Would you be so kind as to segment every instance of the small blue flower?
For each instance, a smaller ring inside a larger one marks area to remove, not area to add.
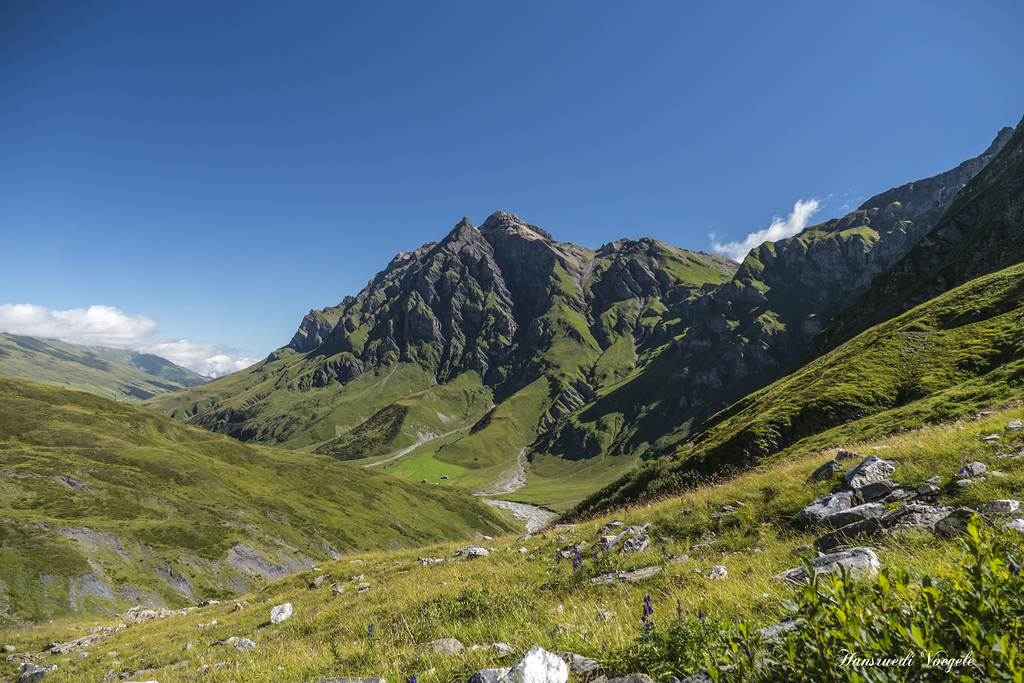
[[[405,683],[418,683],[416,675],[414,675],[411,677],[406,679]]]
[[[702,623],[705,619],[705,613],[701,610],[699,610],[698,614],[698,618]]]
[[[374,631],[374,625],[370,624],[368,628],[368,636],[372,638]]]

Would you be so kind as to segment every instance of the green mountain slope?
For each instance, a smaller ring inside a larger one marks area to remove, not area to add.
[[[816,357],[871,326],[895,316],[931,298],[984,274],[991,273],[1024,260],[1024,233],[1021,229],[1024,213],[1024,119],[1001,153],[965,186],[940,222],[902,260],[876,279],[856,303],[845,310],[813,341],[805,355],[808,359]]]
[[[141,354],[128,349],[82,346],[54,340],[0,333],[0,374],[77,389],[120,400],[139,401],[156,395],[204,384],[208,378],[152,354]]]
[[[153,399],[149,405],[184,421],[248,441],[310,450],[349,459],[417,480],[440,474],[457,486],[474,491],[509,488],[501,483],[514,478],[522,453],[548,425],[593,399],[596,392],[628,375],[646,348],[664,343],[668,331],[662,313],[706,286],[726,282],[737,266],[723,257],[677,249],[651,239],[621,240],[596,250],[556,241],[541,229],[499,211],[478,228],[463,219],[444,240],[398,256],[356,297],[348,297],[340,306],[307,315],[291,343],[252,368],[187,391]],[[607,480],[632,465],[632,454],[589,476]],[[575,492],[544,493],[544,502],[556,504]],[[575,478],[574,489],[587,486],[584,476]]]
[[[804,441],[840,441],[875,437],[934,421],[967,415],[983,406],[1020,400],[1024,373],[1024,250],[1014,248],[1024,234],[1024,121],[990,164],[961,190],[934,229],[893,266],[875,279],[866,293],[838,317],[834,330],[865,328],[859,335],[823,354],[760,391],[751,394],[706,420],[692,442],[676,452],[675,457],[645,466],[587,499],[577,508],[576,514],[674,488],[697,476],[749,467]],[[827,330],[808,354],[835,343]],[[898,312],[922,297],[924,302],[895,318]]]
[[[813,226],[793,237],[755,248],[739,266],[723,257],[678,249],[650,239],[616,241],[596,250],[557,241],[540,228],[498,211],[477,228],[464,218],[444,239],[398,256],[356,296],[306,316],[290,344],[250,369],[194,389],[152,399],[149,405],[178,419],[249,442],[315,451],[415,480],[444,481],[473,492],[489,491],[562,510],[613,481],[639,461],[671,454],[693,437],[705,419],[789,372],[818,333],[933,229],[965,185],[999,154],[1014,132],[1004,128],[986,152],[949,171],[884,192],[844,217]]]
[[[0,376],[0,619],[33,620],[88,608],[115,609],[129,603],[181,605],[190,600],[234,595],[342,552],[388,546],[407,547],[438,539],[469,539],[515,528],[478,499],[444,487],[415,484],[354,468],[327,457],[255,446],[185,425],[153,411],[83,393]]]

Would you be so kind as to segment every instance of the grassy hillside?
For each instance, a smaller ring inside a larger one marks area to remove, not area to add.
[[[209,379],[154,355],[142,354],[126,349],[81,346],[59,341],[0,333],[0,374],[86,391],[117,400],[139,401],[157,395],[203,384]]]
[[[673,489],[694,476],[750,466],[770,456],[784,458],[807,443],[816,448],[827,442],[876,438],[937,421],[971,415],[985,406],[1021,401],[1024,392],[1024,263],[977,279],[874,328],[712,417],[693,441],[669,460],[648,464],[587,499],[576,511],[582,513]]]
[[[852,680],[861,670],[838,667],[816,674],[810,646],[820,648],[828,660],[853,642],[841,640],[839,626],[829,642],[814,623],[828,623],[830,603],[846,609],[857,590],[871,596],[873,612],[858,616],[860,647],[868,647],[868,635],[900,621],[902,572],[906,572],[908,601],[927,587],[937,596],[992,578],[985,588],[986,610],[1007,610],[1007,621],[992,621],[1005,612],[978,612],[967,620],[988,629],[972,647],[981,668],[960,667],[954,672],[971,680],[1000,680],[1020,653],[1019,630],[1024,622],[1024,581],[1012,572],[1014,556],[979,553],[992,534],[984,532],[980,544],[907,531],[871,539],[886,575],[846,581],[837,592],[826,580],[808,593],[772,577],[802,562],[815,535],[793,524],[801,507],[835,489],[837,481],[810,482],[809,475],[836,453],[808,448],[729,480],[706,482],[677,496],[657,499],[524,539],[506,535],[484,543],[492,549],[487,557],[468,560],[453,558],[458,542],[413,549],[354,553],[260,588],[236,608],[234,601],[147,619],[130,615],[85,621],[56,621],[28,629],[0,629],[0,641],[19,653],[40,654],[37,664],[58,664],[59,681],[96,681],[109,672],[136,680],[188,681],[200,673],[205,681],[301,682],[346,676],[426,683],[462,682],[484,667],[509,667],[532,646],[580,654],[602,665],[598,673],[570,675],[571,682],[641,672],[661,681],[728,664],[740,665],[722,680],[750,680],[750,663],[766,655],[792,668],[760,674],[771,680]],[[1005,472],[968,489],[944,488],[936,504],[972,507],[991,499],[1020,498],[1024,488],[1024,459],[1001,457],[1024,449],[1024,432],[1008,432],[1005,425],[1024,416],[1020,406],[971,419],[946,422],[879,441],[828,443],[864,453],[882,453],[898,467],[893,477],[909,488],[937,474],[946,483],[965,461],[982,461]],[[650,524],[651,548],[632,554],[599,550],[610,523]],[[759,640],[753,631],[795,613],[809,621],[807,637],[791,636],[794,650],[804,654],[791,664],[785,642],[779,650]],[[930,629],[917,646],[892,625],[890,648],[912,648],[920,664],[953,629],[947,624]],[[89,656],[45,653],[46,644],[91,634],[103,640],[83,649]],[[656,575],[635,582],[593,583],[608,572],[658,567]],[[427,645],[440,638],[457,638],[467,649],[463,654],[442,655]],[[288,602],[295,615],[278,625],[269,623],[270,608]],[[945,670],[906,669],[917,680],[950,680]],[[254,647],[240,651],[228,640],[250,639]],[[923,624],[933,609],[923,605],[914,615]],[[726,578],[708,578],[714,566],[726,567]],[[512,650],[506,656],[487,646],[505,642]],[[993,431],[1002,437],[996,446],[980,439]],[[439,565],[418,562],[427,557],[445,558]],[[18,662],[0,663],[10,675]],[[801,677],[793,666],[811,670]]]
[[[388,546],[407,547],[438,539],[468,539],[514,527],[477,498],[439,487],[414,484],[351,467],[329,457],[253,446],[182,424],[159,413],[87,394],[0,376],[0,578],[0,619],[16,621],[58,616],[77,609],[114,607],[144,601],[174,605],[205,597],[224,598],[342,552]]]

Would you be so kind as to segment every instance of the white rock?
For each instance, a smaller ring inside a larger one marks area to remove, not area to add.
[[[722,579],[727,578],[728,574],[727,567],[719,565],[712,567],[709,576],[710,579]]]
[[[1003,524],[1002,529],[1004,531],[1015,531],[1020,534],[1024,534],[1024,519],[1020,519],[1018,518]]]
[[[989,514],[1011,514],[1019,510],[1021,505],[1019,501],[1008,499],[1002,500],[995,500],[984,503],[981,507],[983,511]]]
[[[500,679],[500,683],[564,683],[568,681],[569,670],[565,662],[555,654],[549,652],[536,645],[504,676]]]
[[[283,603],[283,604],[273,607],[270,614],[271,624],[279,624],[292,616],[293,612],[293,606],[289,603]]]
[[[1024,423],[1020,420],[1014,420],[1006,425],[1006,430],[1011,431],[1018,431],[1024,429]]]

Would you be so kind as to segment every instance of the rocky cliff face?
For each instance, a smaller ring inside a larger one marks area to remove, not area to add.
[[[681,295],[688,283],[665,265],[688,262],[723,280],[737,267],[725,257],[674,249],[648,238],[637,241],[620,240],[596,250],[554,240],[548,232],[504,212],[497,212],[476,228],[465,217],[442,241],[429,243],[412,252],[399,254],[355,297],[349,297],[338,306],[308,314],[288,347],[304,353],[313,351],[332,358],[310,382],[315,387],[330,381],[345,382],[369,369],[397,363],[413,363],[429,370],[441,384],[464,372],[476,371],[488,385],[498,386],[532,365],[533,356],[562,334],[574,337],[578,343],[607,347],[619,336],[650,331],[636,330],[642,300]],[[606,316],[609,309],[622,302],[633,301],[633,316]],[[579,316],[581,325],[566,324],[565,317]],[[514,383],[521,385],[533,379],[517,376]]]
[[[606,482],[640,458],[672,452],[716,412],[784,375],[829,322],[931,231],[955,198],[985,217],[984,191],[966,192],[988,174],[1010,174],[1014,161],[986,167],[1010,136],[1004,130],[986,153],[940,175],[886,191],[844,217],[813,226],[791,238],[759,246],[739,265],[722,256],[678,249],[649,238],[615,241],[595,249],[556,241],[549,233],[510,214],[497,211],[478,227],[464,218],[441,240],[396,256],[358,295],[306,316],[290,343],[253,368],[163,401],[157,407],[192,423],[245,440],[301,448],[357,459],[364,453],[396,458],[421,444],[437,442],[437,458],[464,469],[465,486],[485,487],[528,462],[531,475],[557,480],[585,475]]]
[[[541,438],[541,448],[560,454],[581,453],[594,457],[606,452],[645,452],[654,455],[671,450],[711,415],[787,373],[831,319],[858,298],[879,275],[906,255],[937,223],[965,185],[992,161],[1013,133],[1007,127],[983,154],[939,175],[897,187],[873,197],[847,216],[810,227],[792,238],[763,244],[751,251],[731,280],[675,305],[671,315],[683,321],[681,333],[640,374],[608,394],[585,415],[578,415],[556,426]],[[622,411],[627,419],[617,433],[600,435],[599,415]],[[658,378],[670,378],[670,387]]]
[[[948,201],[934,200],[932,214],[940,210],[946,213],[931,225],[930,232],[902,254],[901,260],[873,281],[860,298],[839,316],[816,338],[806,354],[806,361],[819,356],[873,324],[881,322],[984,274],[996,271],[1020,261],[1024,248],[1024,239],[1021,235],[1024,211],[1024,119],[1015,129],[1004,128],[983,156],[962,165],[955,170],[963,180],[956,196]],[[973,165],[981,160],[988,164],[972,174]]]

